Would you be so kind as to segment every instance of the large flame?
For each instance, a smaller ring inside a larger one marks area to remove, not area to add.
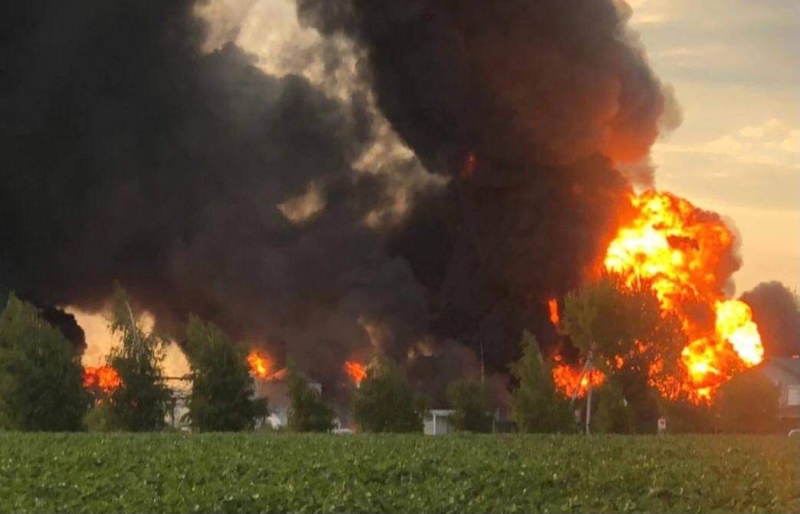
[[[344,369],[347,374],[356,386],[356,387],[360,386],[361,382],[365,379],[367,375],[367,371],[366,367],[362,364],[356,361],[346,361],[344,365]]]
[[[593,368],[585,374],[582,369],[574,368],[562,363],[557,359],[557,363],[552,370],[553,379],[557,389],[570,398],[574,396],[581,399],[587,392],[590,386],[597,387],[603,384],[605,380],[605,376],[599,369]]]
[[[98,389],[108,394],[111,393],[122,385],[122,381],[117,372],[112,366],[104,366],[96,367],[86,366],[83,372],[83,387],[86,389]]]
[[[668,193],[649,191],[630,199],[635,216],[620,229],[608,247],[604,261],[605,269],[621,275],[630,287],[641,279],[650,280],[664,312],[674,312],[681,321],[685,332],[691,342],[682,352],[682,362],[690,381],[680,386],[693,400],[710,399],[715,389],[739,370],[758,364],[763,358],[764,350],[749,306],[739,300],[726,300],[722,290],[731,270],[725,259],[729,257],[736,237],[718,217],[699,209],[687,201]],[[697,313],[706,311],[716,319],[713,326],[701,323]],[[675,385],[655,384],[663,394]]]

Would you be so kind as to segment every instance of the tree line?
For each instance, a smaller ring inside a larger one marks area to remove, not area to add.
[[[664,400],[647,379],[649,362],[677,363],[684,336],[676,320],[662,317],[654,292],[646,286],[621,288],[612,276],[565,297],[562,330],[586,357],[590,354],[607,378],[584,409],[592,411],[594,432],[641,433],[655,432],[655,417],[667,415],[672,431],[699,432],[769,432],[777,415],[778,395],[776,388],[757,373],[738,374],[718,391],[713,407],[693,404],[685,400]],[[111,352],[107,362],[117,373],[122,384],[108,391],[84,389],[80,357],[61,332],[42,319],[36,308],[11,295],[0,319],[0,430],[51,431],[156,431],[165,429],[171,394],[161,370],[166,341],[154,332],[147,333],[138,326],[124,290],[117,285],[113,296],[111,329],[121,340]],[[266,398],[257,398],[246,360],[246,347],[235,343],[215,325],[192,315],[188,320],[183,348],[191,367],[187,422],[196,431],[250,431],[270,413]],[[526,331],[521,338],[519,359],[511,364],[510,412],[519,432],[577,433],[575,403],[554,384],[551,366],[541,353],[536,338]],[[364,432],[421,432],[429,401],[409,385],[400,366],[378,353],[367,368],[367,375],[353,394],[351,408],[354,423]],[[289,399],[288,430],[299,432],[329,432],[334,426],[335,412],[290,361],[286,378]],[[495,417],[490,414],[487,387],[479,380],[458,380],[448,385],[447,398],[453,412],[449,421],[458,432],[492,432]],[[621,354],[626,357],[624,366],[610,367],[605,364]],[[676,373],[676,369],[666,368],[663,372]]]

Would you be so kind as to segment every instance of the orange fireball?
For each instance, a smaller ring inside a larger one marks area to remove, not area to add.
[[[620,228],[607,249],[603,263],[606,270],[620,275],[630,288],[641,279],[651,282],[663,311],[676,313],[691,343],[683,350],[681,360],[689,381],[681,387],[694,401],[709,400],[716,388],[740,370],[758,364],[763,358],[764,352],[760,337],[749,306],[740,301],[724,299],[723,288],[735,268],[733,256],[735,236],[717,215],[699,209],[687,201],[669,193],[650,191],[629,198],[635,216]],[[697,312],[707,312],[715,321],[713,327],[700,321]],[[659,383],[654,385],[662,392],[674,388],[674,384]]]
[[[92,367],[86,366],[83,372],[83,387],[86,389],[98,389],[107,394],[112,392],[122,385],[122,381],[117,372],[113,367],[109,366]]]
[[[260,379],[267,379],[273,372],[273,362],[268,356],[254,349],[250,351],[247,357],[247,361],[251,374]]]

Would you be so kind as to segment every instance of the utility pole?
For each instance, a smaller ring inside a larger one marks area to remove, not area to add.
[[[592,382],[590,373],[592,369],[592,365],[593,353],[595,346],[593,343],[591,349],[588,353],[586,361],[578,381],[578,387],[576,387],[571,399],[570,406],[570,410],[574,410],[574,404],[577,398],[583,378],[588,375],[589,376],[586,406],[585,429],[587,436],[590,432],[591,412],[592,390]]]
[[[591,411],[592,403],[592,393],[593,387],[590,379],[588,389],[586,407],[586,412],[585,431],[586,435],[590,434]]]
[[[480,344],[480,361],[481,383],[485,383],[485,374],[484,357],[484,353],[483,342],[481,339]]]

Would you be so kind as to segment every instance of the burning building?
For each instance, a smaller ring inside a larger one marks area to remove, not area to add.
[[[328,389],[341,389],[345,361],[376,346],[398,361],[413,353],[421,381],[436,382],[442,374],[424,361],[445,362],[454,344],[478,354],[489,373],[502,372],[517,355],[522,328],[529,328],[546,348],[556,341],[551,300],[593,279],[599,267],[653,279],[664,308],[678,312],[693,340],[683,357],[698,395],[735,371],[730,359],[749,366],[763,357],[745,305],[727,298],[726,285],[739,266],[735,233],[717,217],[667,193],[652,193],[651,144],[681,118],[670,89],[654,74],[636,34],[628,26],[631,9],[617,0],[461,1],[416,0],[389,5],[365,0],[296,0],[297,17],[316,36],[310,50],[322,60],[316,78],[300,71],[271,72],[232,42],[208,47],[208,20],[198,16],[199,0],[63,2],[40,0],[18,4],[0,23],[3,56],[0,107],[4,113],[0,205],[0,283],[43,305],[71,305],[90,311],[102,308],[114,280],[120,280],[166,333],[178,333],[190,311],[215,322],[237,339],[252,341],[269,354],[287,354]],[[287,54],[283,61],[300,65],[308,56]],[[260,377],[278,371],[254,361]],[[346,368],[356,382],[361,371]]]

